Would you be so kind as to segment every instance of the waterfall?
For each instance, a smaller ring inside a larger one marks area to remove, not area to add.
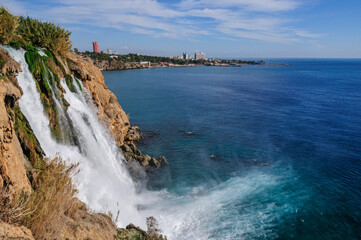
[[[145,229],[145,221],[147,216],[153,216],[159,221],[160,227],[170,239],[219,239],[264,238],[266,235],[276,239],[277,235],[270,235],[270,229],[274,228],[274,223],[291,213],[297,212],[298,198],[293,201],[287,199],[295,198],[293,192],[282,192],[295,177],[292,171],[284,167],[274,166],[275,173],[263,172],[263,170],[255,170],[242,177],[236,176],[221,184],[214,186],[205,184],[191,188],[186,193],[179,195],[170,193],[166,190],[157,191],[137,190],[136,186],[125,167],[123,154],[119,150],[114,140],[107,129],[99,122],[97,115],[97,109],[85,87],[78,87],[73,77],[73,92],[62,78],[60,84],[65,91],[64,98],[69,104],[67,110],[63,109],[65,104],[58,93],[58,88],[47,79],[64,130],[76,136],[76,142],[62,143],[53,139],[49,125],[49,120],[44,111],[43,105],[33,77],[24,58],[25,50],[18,50],[8,47],[2,47],[7,50],[13,59],[20,63],[23,71],[18,74],[17,80],[24,93],[18,102],[22,112],[28,120],[46,155],[51,158],[60,155],[63,159],[72,163],[79,163],[80,172],[74,180],[78,190],[78,198],[96,212],[106,213],[110,210],[114,216],[119,212],[117,226],[124,227],[131,222]],[[301,197],[307,194],[298,191]],[[285,200],[280,202],[280,197]]]
[[[36,87],[35,81],[29,69],[24,56],[25,52],[23,49],[18,50],[8,47],[3,47],[8,51],[12,58],[21,64],[22,71],[17,76],[18,82],[23,91],[23,95],[19,101],[20,108],[22,112],[28,120],[42,148],[47,156],[51,158],[60,155],[63,159],[72,163],[79,163],[79,168],[80,172],[75,179],[75,183],[79,191],[78,198],[82,201],[89,205],[93,211],[107,213],[110,211],[114,215],[119,212],[117,225],[124,227],[131,222],[144,227],[145,225],[145,216],[137,209],[144,204],[144,198],[137,194],[135,185],[127,171],[124,165],[124,156],[119,150],[114,140],[108,131],[99,121],[97,117],[97,109],[92,104],[91,98],[85,87],[80,88],[74,83],[75,91],[70,91],[64,79],[61,80],[61,84],[65,91],[64,97],[70,105],[65,112],[58,99],[54,99],[58,108],[60,118],[62,122],[67,120],[67,124],[72,126],[77,138],[77,146],[69,144],[60,143],[52,138],[48,117],[45,115],[39,92]],[[56,90],[52,86],[53,97],[56,98]],[[66,113],[68,117],[64,117]]]

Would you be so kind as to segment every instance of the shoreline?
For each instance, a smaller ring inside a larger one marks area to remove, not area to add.
[[[170,68],[189,67],[240,67],[248,65],[255,65],[257,66],[262,65],[273,65],[286,66],[290,66],[293,64],[285,63],[269,63],[249,64],[245,63],[235,64],[220,64],[216,65],[206,64],[191,64],[185,65],[175,64],[167,65],[147,66],[142,66],[137,64],[139,63],[134,63],[135,65],[129,67],[123,68],[117,68],[105,69],[98,67],[100,71],[104,72],[107,71],[118,71],[129,70],[142,69],[161,68]],[[98,64],[94,63],[95,67],[96,66]]]

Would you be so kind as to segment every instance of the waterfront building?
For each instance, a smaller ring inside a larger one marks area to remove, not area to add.
[[[112,49],[108,48],[107,49],[107,54],[112,54]]]
[[[151,67],[151,65],[150,61],[143,61],[139,62],[142,67]]]
[[[183,55],[183,60],[185,60],[189,59],[189,57],[188,53],[184,52]]]
[[[206,54],[201,52],[202,53],[195,53],[195,60],[205,59],[206,58]]]
[[[97,42],[92,42],[93,46],[93,52],[98,53],[99,53],[99,43]]]

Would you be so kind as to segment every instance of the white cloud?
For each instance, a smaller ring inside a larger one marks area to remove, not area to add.
[[[293,0],[184,0],[178,5],[182,8],[187,9],[197,7],[204,7],[227,8],[241,8],[252,11],[263,12],[272,12],[292,10],[299,6],[300,4]]]
[[[319,38],[323,36],[323,34],[317,34],[311,33],[307,31],[298,30],[297,32],[296,30],[296,34],[301,37],[308,38]]]
[[[155,0],[71,0],[54,0],[50,6],[47,1],[43,0],[44,4],[30,8],[33,10],[29,14],[59,23],[87,25],[111,28],[159,37],[192,39],[196,40],[198,36],[214,35],[218,38],[222,37],[229,38],[245,38],[284,43],[289,43],[304,38],[317,38],[322,35],[302,30],[293,29],[289,26],[290,20],[284,15],[300,6],[299,2],[295,0],[181,0],[175,4],[166,3]],[[16,3],[15,1],[6,0],[7,2]],[[59,3],[55,7],[54,3]]]

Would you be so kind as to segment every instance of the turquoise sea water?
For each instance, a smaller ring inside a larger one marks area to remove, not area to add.
[[[140,147],[142,151],[152,156],[165,155],[170,165],[151,174],[147,186],[151,190],[170,193],[176,200],[168,207],[174,212],[173,228],[165,227],[166,232],[178,232],[171,235],[175,239],[189,235],[189,239],[205,238],[214,239],[361,239],[361,64],[361,60],[301,59],[279,59],[273,61],[289,63],[293,65],[277,65],[230,67],[192,67],[148,69],[103,73],[108,87],[115,93],[121,106],[129,115],[132,124],[140,126],[145,136],[145,142]]]

